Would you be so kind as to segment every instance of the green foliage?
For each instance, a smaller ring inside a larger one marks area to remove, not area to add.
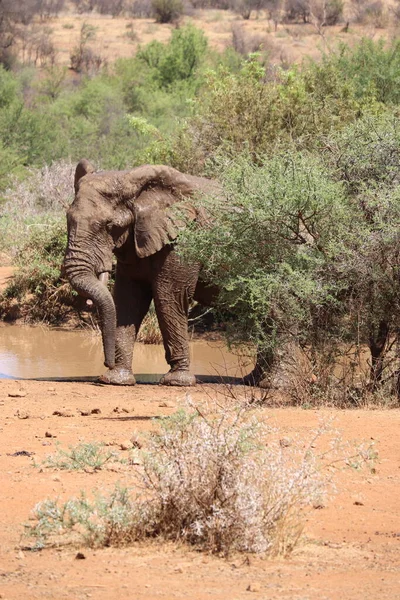
[[[326,146],[327,147],[326,158],[338,171],[338,176],[348,183],[350,192],[354,193],[371,185],[378,184],[391,186],[399,183],[400,141],[400,128],[397,114],[391,111],[386,111],[379,115],[368,114],[337,134],[328,139]]]
[[[39,298],[54,290],[60,278],[60,265],[62,261],[66,247],[67,237],[64,222],[53,223],[50,221],[33,228],[32,234],[30,238],[21,249],[16,258],[16,262],[19,274],[16,278],[15,284],[18,288],[18,283],[23,277],[24,287],[19,288],[19,293],[32,292]],[[9,289],[8,294],[12,294]]]
[[[206,228],[194,224],[180,239],[181,249],[187,258],[203,262],[205,276],[221,287],[221,305],[235,314],[234,341],[271,344],[278,334],[285,334],[293,327],[299,328],[299,336],[306,335],[313,311],[331,303],[335,283],[325,280],[326,264],[333,260],[337,250],[336,246],[351,215],[342,184],[335,182],[317,158],[312,156],[291,153],[278,155],[270,159],[259,157],[257,167],[248,157],[243,156],[220,167],[220,176],[223,182],[225,199],[219,202],[215,198],[198,200],[204,204],[212,224]],[[271,331],[275,332],[271,342]]]
[[[166,45],[154,40],[144,48],[138,52],[137,58],[147,64],[149,68],[153,71],[153,78],[160,87],[166,88],[177,82],[182,81],[193,80],[204,56],[207,49],[207,39],[202,31],[189,24],[182,28],[173,30],[170,42]]]
[[[104,465],[112,460],[119,460],[119,456],[116,452],[105,449],[104,445],[99,443],[82,443],[74,447],[71,446],[68,451],[58,448],[56,453],[47,457],[43,463],[45,467],[71,471],[72,470],[85,470],[89,469],[95,471],[102,469]]]
[[[372,184],[360,190],[354,200],[358,204],[355,218],[344,239],[345,243],[337,257],[335,268],[335,275],[345,281],[347,289],[352,292],[344,301],[348,318],[346,326],[353,328],[353,338],[356,331],[362,343],[369,344],[371,338],[375,337],[381,323],[384,322],[393,335],[397,330],[400,317],[400,288],[399,284],[400,268],[400,247],[399,238],[400,214],[400,188],[397,184],[391,187]]]
[[[325,57],[324,64],[330,64],[339,72],[342,78],[353,84],[358,99],[368,96],[374,96],[377,101],[387,104],[399,104],[400,100],[400,41],[394,38],[389,44],[382,39],[376,41],[370,38],[364,38],[353,48],[346,45],[342,45],[339,52]]]
[[[65,222],[48,218],[42,220],[42,224],[32,227],[32,234],[25,242],[14,260],[18,270],[4,292],[0,308],[2,315],[13,314],[13,301],[18,300],[20,304],[24,305],[24,309],[18,312],[18,316],[23,316],[29,321],[40,321],[52,324],[57,324],[68,314],[74,295],[69,285],[61,280],[60,269],[64,255],[67,241]]]
[[[372,101],[369,97],[358,99],[350,82],[341,77],[340,72],[329,64],[321,65],[312,64],[300,70],[294,67],[288,71],[277,70],[274,77],[269,79],[256,54],[243,62],[240,71],[230,72],[223,66],[208,73],[204,91],[196,106],[196,114],[189,124],[189,134],[196,139],[196,145],[208,159],[221,148],[233,156],[246,146],[256,159],[257,154],[272,154],[278,149],[293,147],[304,149],[312,149],[318,146],[320,137],[330,131],[338,129],[355,120],[370,107]]]
[[[0,109],[2,110],[8,107],[17,99],[19,91],[19,86],[18,82],[14,76],[1,65],[0,66]]]

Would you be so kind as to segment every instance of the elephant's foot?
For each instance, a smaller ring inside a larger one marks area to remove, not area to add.
[[[123,368],[113,368],[115,369],[110,369],[104,374],[99,377],[99,382],[107,384],[131,386],[136,384],[135,378],[131,370]]]
[[[163,376],[160,381],[160,385],[175,386],[196,386],[196,377],[187,370],[179,369],[175,370],[171,369],[168,373]]]
[[[271,384],[271,380],[269,376],[265,374],[262,370],[255,368],[253,371],[243,378],[242,382],[245,385],[256,387],[258,387],[262,389],[266,389],[270,388]]]

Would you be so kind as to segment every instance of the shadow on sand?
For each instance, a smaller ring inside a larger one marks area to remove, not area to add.
[[[0,374],[0,379],[35,381],[60,382],[75,382],[90,383],[101,386],[105,386],[109,385],[98,381],[98,377],[94,376],[48,377],[38,377],[28,378],[16,377],[1,373]],[[239,377],[232,377],[216,375],[196,375],[196,381],[200,384],[222,384],[239,385],[243,383],[242,379]],[[138,385],[157,385],[162,375],[160,374],[134,374]]]

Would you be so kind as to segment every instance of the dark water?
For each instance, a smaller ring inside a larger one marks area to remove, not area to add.
[[[103,354],[100,336],[90,332],[54,330],[40,327],[5,325],[0,327],[0,378],[48,379],[67,378],[75,379],[95,377],[106,371],[103,362]],[[200,376],[219,376],[239,377],[250,369],[241,366],[242,361],[235,355],[229,352],[223,343],[196,341],[191,344],[191,360],[193,373]],[[149,382],[156,382],[162,374],[169,370],[164,358],[163,346],[136,344],[134,354],[134,372],[138,381]]]

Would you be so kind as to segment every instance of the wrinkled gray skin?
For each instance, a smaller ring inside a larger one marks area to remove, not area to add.
[[[63,268],[71,284],[76,291],[94,302],[99,312],[107,373],[101,377],[101,382],[133,386],[135,380],[132,370],[133,347],[141,324],[153,298],[165,349],[165,356],[171,370],[159,381],[164,385],[195,386],[195,377],[189,372],[188,309],[191,298],[209,306],[215,298],[217,290],[199,279],[200,264],[183,264],[173,246],[184,213],[186,218],[201,219],[200,215],[187,200],[195,193],[219,194],[217,183],[206,179],[185,175],[170,167],[145,165],[129,171],[96,172],[87,160],[81,160],[77,166],[75,177],[75,198],[67,213],[68,231],[68,243]],[[111,270],[113,252],[117,259],[114,299],[104,283]],[[261,375],[257,367],[246,379],[246,383],[257,383]],[[179,210],[171,208],[178,202]]]

